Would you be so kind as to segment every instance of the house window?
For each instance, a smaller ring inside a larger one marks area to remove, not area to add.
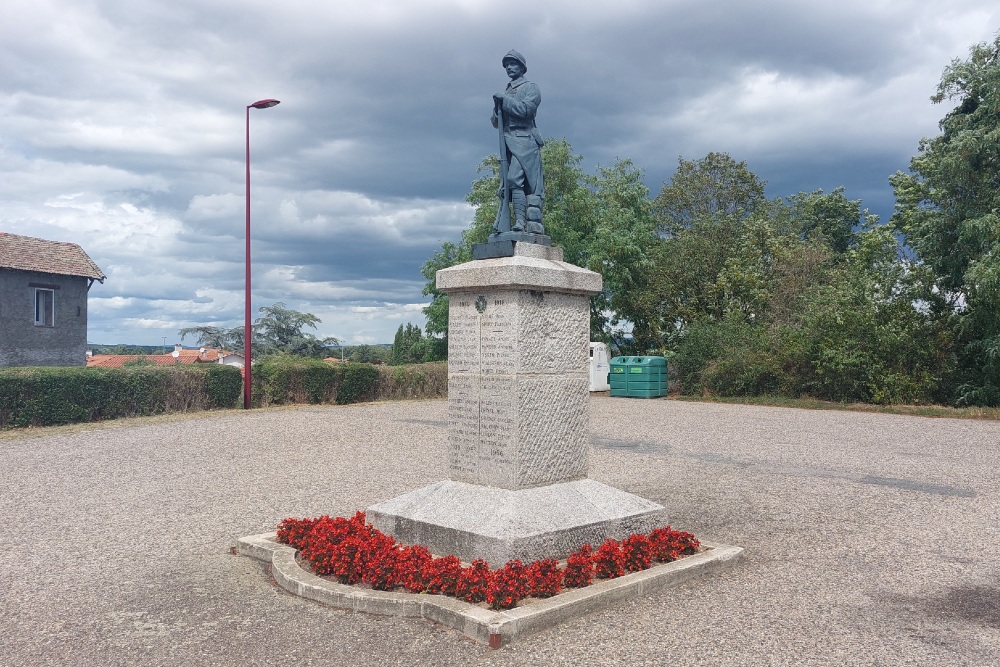
[[[54,326],[54,290],[50,289],[41,289],[35,288],[35,295],[34,324],[37,326],[43,326],[50,327]]]

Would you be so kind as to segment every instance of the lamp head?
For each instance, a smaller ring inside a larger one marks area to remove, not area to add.
[[[264,99],[251,104],[248,106],[259,109],[269,108],[275,106],[281,102],[275,99]]]

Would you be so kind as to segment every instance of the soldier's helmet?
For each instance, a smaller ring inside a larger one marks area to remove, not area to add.
[[[517,51],[512,49],[502,58],[502,63],[505,67],[509,60],[513,60],[519,63],[526,72],[527,70],[526,61],[523,55]]]

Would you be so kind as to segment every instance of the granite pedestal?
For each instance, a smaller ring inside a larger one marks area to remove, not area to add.
[[[647,532],[667,522],[663,506],[588,478],[587,428],[589,397],[589,298],[601,290],[601,275],[564,262],[561,249],[538,244],[516,242],[513,256],[478,260],[437,272],[437,288],[449,295],[449,422],[448,479],[367,508],[371,524],[405,543],[426,545],[436,554],[454,554],[467,561],[482,557],[496,568],[514,557],[526,562],[547,557],[561,558],[585,543],[598,544],[608,537],[620,539],[634,532]]]

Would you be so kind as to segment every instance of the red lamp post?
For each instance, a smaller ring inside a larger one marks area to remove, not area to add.
[[[252,365],[251,348],[251,236],[250,213],[250,132],[249,128],[251,108],[262,109],[269,108],[279,104],[279,100],[273,99],[264,99],[246,106],[246,205],[245,250],[245,316],[244,339],[244,409],[251,409],[251,369]]]

